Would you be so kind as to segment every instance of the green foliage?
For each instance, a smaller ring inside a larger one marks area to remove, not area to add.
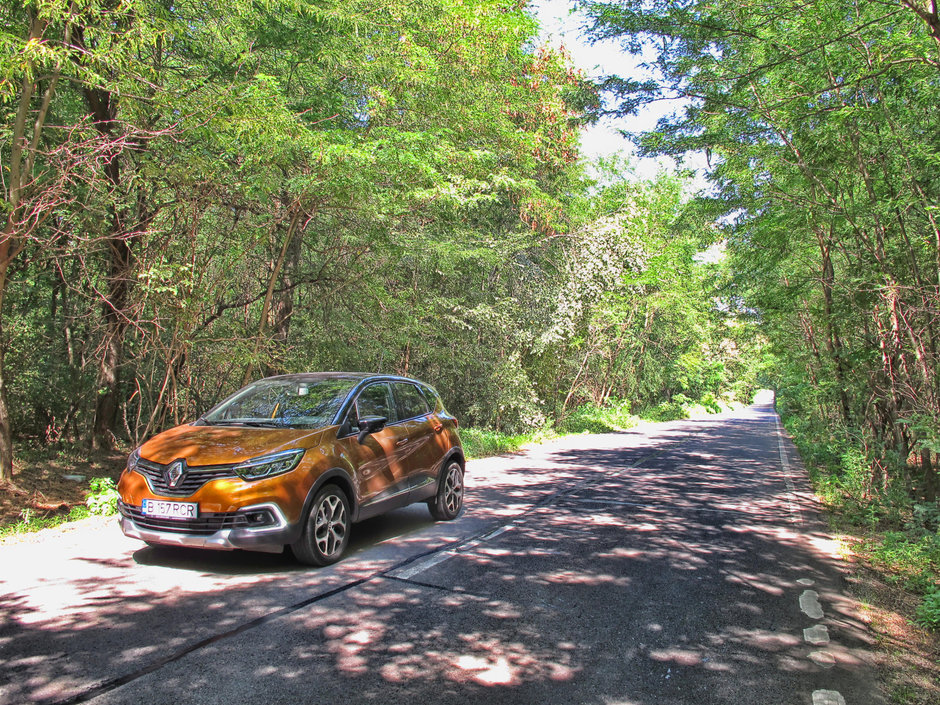
[[[889,5],[851,0],[824,0],[799,7],[783,0],[748,4],[733,0],[631,0],[585,3],[596,38],[615,39],[649,66],[648,80],[611,76],[605,84],[620,103],[614,109],[627,116],[645,103],[667,97],[686,97],[685,107],[660,121],[655,131],[635,137],[643,153],[680,156],[692,149],[709,154],[712,188],[696,202],[700,212],[710,213],[729,254],[716,283],[724,307],[768,343],[764,350],[753,350],[731,376],[776,389],[778,407],[809,468],[815,487],[838,519],[862,528],[868,538],[861,552],[893,582],[926,596],[916,615],[923,626],[940,627],[940,549],[938,497],[940,492],[940,305],[937,272],[940,250],[936,215],[940,206],[940,118],[935,108],[940,92],[936,9],[905,1]],[[678,388],[651,406],[654,418],[675,418],[686,411],[681,395],[697,397],[724,373],[688,348],[676,347],[680,363],[672,371]]]
[[[683,394],[679,393],[669,400],[660,402],[642,410],[640,414],[642,418],[652,421],[661,422],[684,419],[690,416],[688,406],[691,400]]]
[[[936,630],[940,629],[940,589],[935,589],[926,595],[916,611],[917,622],[922,626]]]
[[[21,512],[19,521],[5,526],[0,526],[0,538],[8,536],[34,532],[49,528],[53,528],[62,524],[87,518],[90,514],[87,508],[82,506],[73,506],[67,514],[55,514],[37,513],[30,509],[25,509]]]
[[[117,513],[117,503],[119,499],[119,495],[114,481],[109,478],[100,477],[91,479],[89,484],[90,488],[85,501],[86,506],[91,515],[100,516],[105,516],[112,515]]]
[[[606,433],[626,430],[636,425],[641,420],[631,412],[632,405],[629,401],[609,400],[603,405],[598,405],[591,403],[587,403],[580,406],[562,420],[558,427],[559,431],[565,433]]]
[[[940,534],[913,535],[909,532],[890,531],[869,540],[864,549],[876,565],[885,571],[890,581],[899,583],[905,588],[922,594],[934,588],[940,579]]]
[[[940,532],[940,503],[935,502],[931,503],[913,503],[911,517],[904,527],[910,530],[921,530],[929,532]]]
[[[415,3],[336,0],[316,6],[284,0],[261,4],[135,1],[132,13],[94,4],[46,2],[2,12],[3,38],[13,50],[1,70],[4,122],[13,121],[20,101],[33,121],[48,90],[51,119],[64,130],[42,132],[35,169],[52,175],[64,165],[45,158],[58,153],[82,174],[62,171],[64,193],[33,181],[39,226],[18,239],[29,256],[6,292],[7,337],[17,342],[7,360],[15,399],[14,428],[20,436],[77,438],[87,433],[97,401],[112,394],[115,385],[101,382],[105,345],[117,339],[107,363],[129,373],[117,389],[123,429],[132,441],[192,415],[251,377],[289,369],[351,368],[421,373],[453,392],[461,415],[510,430],[543,423],[543,409],[521,360],[519,329],[530,303],[515,290],[528,276],[518,265],[525,258],[543,275],[554,253],[539,252],[538,240],[564,224],[562,199],[582,190],[575,152],[580,107],[591,102],[591,89],[560,53],[534,46],[536,27],[528,12],[496,0]],[[486,349],[475,369],[459,370],[432,346],[439,342],[459,354]],[[120,132],[101,122],[88,124],[89,106],[105,103],[121,114]],[[42,42],[29,41],[30,15],[39,6],[48,22]],[[84,43],[81,63],[61,48],[63,35],[80,31]],[[490,334],[510,341],[493,355],[479,340]],[[102,171],[98,148],[109,152],[115,171]],[[26,92],[18,93],[23,80],[42,75]],[[118,221],[127,223],[127,233],[109,229]],[[114,309],[123,323],[108,322]],[[126,244],[127,257],[113,257]]]
[[[522,434],[506,434],[495,431],[473,428],[461,428],[460,433],[461,439],[465,453],[468,459],[478,459],[518,451],[528,445],[538,443],[554,437],[553,433],[543,430],[537,430]]]
[[[786,425],[808,467],[817,492],[840,519],[863,529],[867,535],[857,550],[873,565],[885,574],[886,580],[914,592],[927,595],[917,613],[919,622],[924,626],[936,628],[939,602],[936,587],[940,578],[940,505],[936,502],[914,502],[904,484],[904,473],[896,468],[889,470],[883,467],[883,454],[867,452],[859,443],[858,436],[847,432],[833,434],[784,408]]]
[[[576,152],[578,129],[597,105],[597,92],[560,52],[537,46],[537,26],[523,5],[494,0],[272,2],[135,0],[127,6],[43,1],[0,11],[4,45],[11,48],[0,68],[0,129],[9,134],[21,106],[34,126],[45,104],[55,129],[40,131],[16,240],[22,252],[4,289],[3,337],[14,432],[24,442],[139,440],[191,418],[252,378],[282,372],[324,369],[374,370],[414,375],[435,384],[463,425],[517,435],[556,424],[572,429],[628,427],[633,408],[670,404],[686,413],[697,399],[711,409],[754,388],[753,359],[763,340],[741,314],[723,302],[728,274],[699,256],[718,236],[709,214],[688,200],[684,177],[665,175],[647,183],[628,178],[629,165],[614,161],[601,165],[599,183],[590,182]],[[39,7],[47,20],[41,41],[29,41],[31,13]],[[83,61],[72,56],[65,36],[80,37]],[[507,441],[495,434],[479,442],[492,450]],[[4,184],[14,166],[3,162]]]

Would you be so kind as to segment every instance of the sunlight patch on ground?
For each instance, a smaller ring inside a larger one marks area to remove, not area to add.
[[[472,672],[471,680],[483,685],[516,685],[520,682],[515,678],[513,670],[505,657],[499,657],[494,664],[485,659],[468,655],[459,657],[453,665],[460,670]]]

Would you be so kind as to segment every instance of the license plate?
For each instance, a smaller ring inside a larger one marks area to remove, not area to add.
[[[142,513],[147,516],[178,519],[185,519],[196,518],[198,515],[198,503],[168,501],[162,500],[144,499],[142,505]]]

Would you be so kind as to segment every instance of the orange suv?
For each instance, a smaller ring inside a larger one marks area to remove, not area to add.
[[[426,501],[434,519],[451,520],[461,512],[464,490],[464,459],[455,418],[446,411],[436,391],[422,382],[402,377],[353,373],[314,373],[277,376],[259,380],[236,392],[193,423],[176,427],[151,438],[132,453],[119,482],[121,526],[126,535],[152,544],[277,552],[289,545],[299,561],[322,566],[337,561],[346,549],[352,523],[416,502]]]

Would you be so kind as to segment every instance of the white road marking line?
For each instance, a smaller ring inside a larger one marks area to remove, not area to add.
[[[802,525],[803,521],[802,514],[798,506],[793,500],[796,494],[796,488],[791,477],[791,467],[784,441],[784,436],[782,426],[780,422],[779,416],[775,416],[775,423],[778,445],[778,449],[781,465],[784,471],[785,482],[788,490],[787,499],[790,514],[797,524]]]
[[[736,514],[746,513],[746,507],[738,509],[731,508],[725,509],[707,507],[681,506],[653,503],[630,502],[626,501],[588,498],[584,498],[573,496],[560,501],[558,505],[563,507],[565,503],[592,504],[596,504],[618,506],[635,507],[665,513],[665,509],[671,509],[686,510],[692,512],[712,513],[723,514]]]
[[[811,590],[806,590],[801,595],[799,599],[800,607],[804,614],[813,619],[817,620],[822,618],[824,614],[818,598],[818,592]]]
[[[426,559],[393,574],[394,577],[404,580],[409,579],[418,574],[453,557],[455,553],[451,551],[446,551],[432,555]]]
[[[511,526],[510,525],[506,525],[480,538],[480,541],[485,541],[496,537],[510,530]]]
[[[510,530],[516,522],[512,522],[476,539],[467,542],[449,550],[440,552],[401,570],[390,574],[392,577],[403,580],[407,580],[457,555],[474,549],[484,542],[500,535]]]
[[[828,644],[830,640],[827,627],[824,625],[813,625],[815,626],[803,630],[804,639],[807,643],[818,646]]]
[[[846,702],[844,698],[838,691],[826,690],[817,690],[812,693],[813,705],[846,705]]]

